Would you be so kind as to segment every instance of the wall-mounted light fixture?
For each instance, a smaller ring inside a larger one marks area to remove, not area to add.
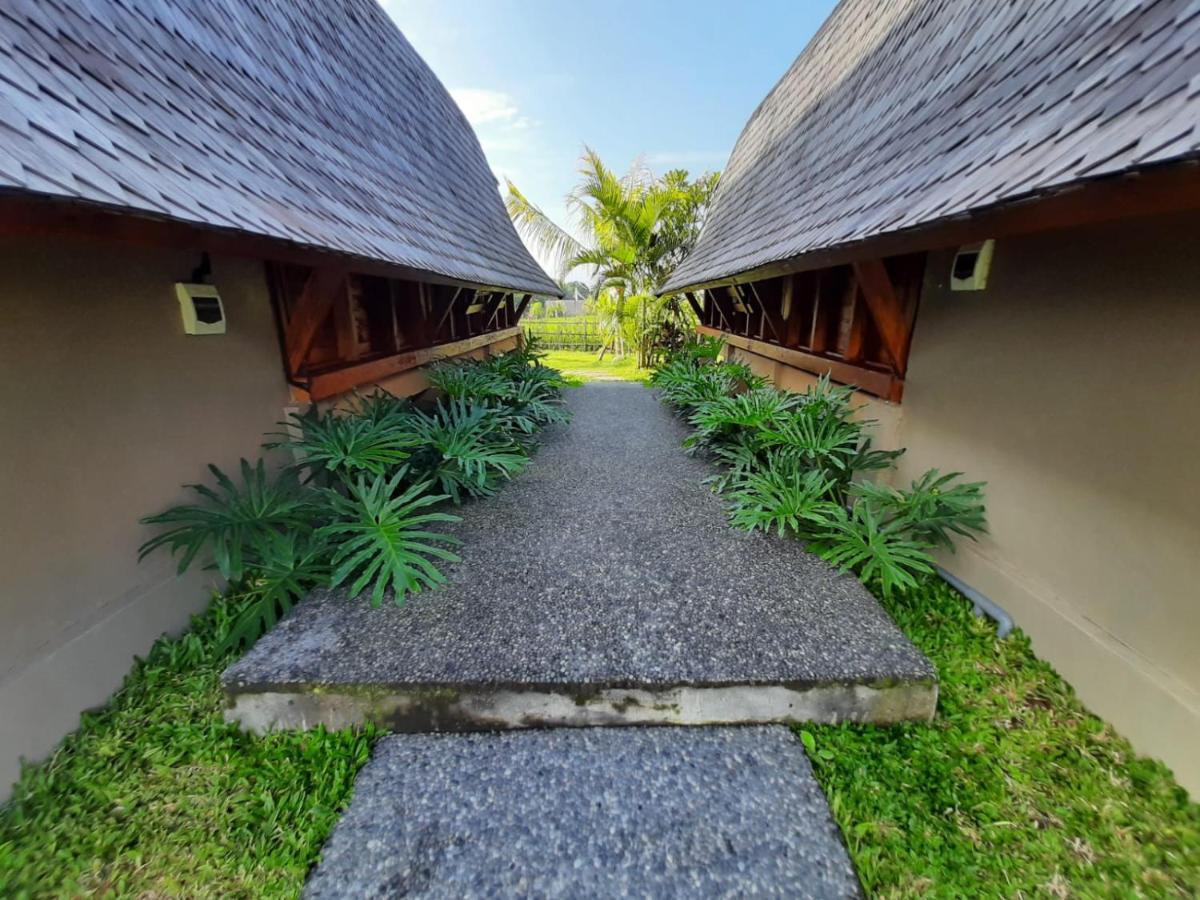
[[[989,239],[980,243],[964,246],[959,249],[954,258],[951,271],[950,286],[952,291],[981,291],[986,289],[994,248],[994,240]]]
[[[225,334],[226,325],[223,307],[217,288],[213,285],[180,282],[175,284],[176,294],[180,304],[185,334],[194,335]]]
[[[217,288],[209,283],[211,275],[211,265],[209,255],[203,252],[199,265],[192,272],[189,281],[176,283],[175,290],[180,306],[185,333],[191,335],[224,334],[226,330],[224,309]]]

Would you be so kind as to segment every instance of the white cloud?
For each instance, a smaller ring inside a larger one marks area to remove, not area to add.
[[[470,123],[476,127],[490,123],[505,123],[514,124],[522,122],[517,104],[511,96],[504,92],[477,88],[456,88],[449,91]],[[527,127],[524,123],[517,127]]]

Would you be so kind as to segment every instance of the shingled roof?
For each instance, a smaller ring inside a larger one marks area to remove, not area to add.
[[[559,293],[553,283],[532,259],[506,215],[493,175],[472,129],[450,95],[374,0],[323,0],[317,4],[267,0],[5,0],[0,12],[0,190],[94,203],[113,209],[279,239],[484,286]]]
[[[844,0],[749,120],[726,167],[699,244],[668,281],[667,290],[700,285],[801,256],[1052,191],[1074,183],[1195,156],[1200,152],[1200,2],[1189,0]]]

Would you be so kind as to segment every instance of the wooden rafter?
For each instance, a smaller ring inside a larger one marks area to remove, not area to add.
[[[816,271],[812,275],[814,298],[812,315],[807,344],[812,351],[819,353],[827,351],[830,326],[832,315],[830,294],[831,290],[829,273],[824,271]]]
[[[904,303],[897,293],[883,261],[878,259],[857,262],[853,264],[854,273],[872,320],[882,339],[884,348],[897,373],[902,375],[905,370],[910,336],[909,319]]]
[[[794,275],[783,276],[781,288],[781,314],[784,318],[785,326],[785,336],[782,342],[787,346],[798,346],[802,336],[802,304],[799,295],[798,277]]]
[[[293,374],[300,372],[318,331],[329,316],[338,297],[344,289],[347,275],[344,269],[334,266],[313,268],[289,316],[285,340],[288,370]]]
[[[778,310],[772,308],[763,301],[754,283],[750,283],[749,287],[754,297],[755,304],[761,312],[765,321],[777,340],[783,341],[785,334],[784,326]]]
[[[442,329],[453,312],[460,296],[464,294],[464,288],[458,287],[439,318],[433,331],[434,335],[440,334]]]
[[[733,332],[736,330],[733,306],[725,289],[720,288],[706,289],[706,295],[710,298],[729,331]]]
[[[699,320],[703,323],[705,319],[704,310],[695,293],[689,292],[684,295],[692,309],[696,314]]]
[[[488,330],[492,325],[501,306],[507,302],[510,295],[506,293],[496,293],[491,296],[486,303],[483,309],[483,314],[482,318],[484,331]]]
[[[515,311],[513,318],[514,323],[519,322],[527,307],[533,295],[531,294],[526,294],[520,302]]]
[[[865,319],[858,282],[853,276],[846,281],[840,306],[841,314],[838,329],[837,351],[849,362],[856,363],[862,359],[865,340]]]

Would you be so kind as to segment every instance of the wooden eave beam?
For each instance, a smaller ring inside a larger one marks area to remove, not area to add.
[[[899,402],[902,397],[904,383],[902,378],[890,372],[869,368],[791,348],[782,347],[778,345],[739,335],[729,334],[707,326],[699,326],[697,333],[721,338],[730,345],[815,375],[827,375],[834,381],[856,387],[893,402]]]
[[[514,323],[519,322],[530,302],[533,295],[531,294],[526,294],[516,308],[513,318]]]
[[[339,295],[345,288],[347,274],[344,269],[334,266],[313,268],[289,316],[285,341],[289,373],[294,375],[300,372],[319,330],[329,316]]]
[[[704,318],[704,311],[695,293],[691,292],[688,292],[684,294],[687,301],[699,319],[703,324]]]
[[[854,274],[871,317],[882,339],[885,350],[897,374],[903,374],[906,367],[910,335],[907,310],[898,295],[882,259],[853,262]]]
[[[509,339],[520,337],[521,329],[515,327],[455,341],[409,351],[317,374],[308,379],[305,387],[306,399],[319,400],[330,398],[347,392],[359,386],[377,382],[427,364],[467,353],[478,348]]]
[[[314,267],[339,267],[351,273],[485,291],[510,291],[514,288],[454,278],[439,273],[335,251],[302,245],[285,239],[253,234],[233,229],[182,222],[135,210],[113,209],[76,200],[43,197],[33,198],[14,194],[0,197],[0,237],[43,237],[59,239],[77,238],[127,246],[203,250],[213,254]]]

